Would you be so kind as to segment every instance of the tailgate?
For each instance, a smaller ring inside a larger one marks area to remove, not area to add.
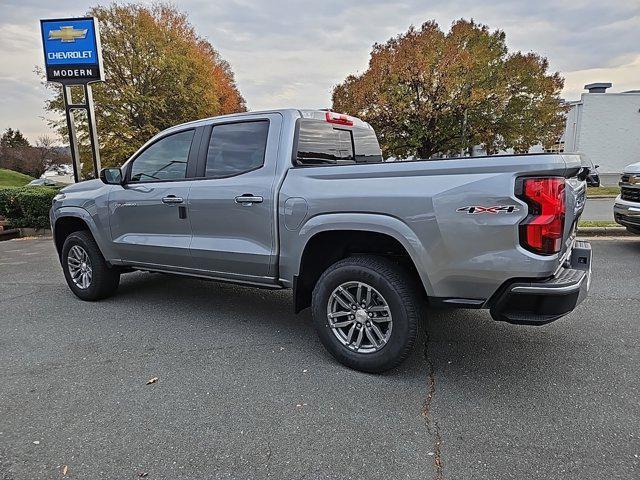
[[[568,252],[572,247],[575,240],[578,222],[583,212],[586,201],[586,181],[578,177],[582,171],[583,165],[580,155],[576,154],[563,155],[566,165],[565,178],[566,176],[565,193],[566,208],[563,239],[563,244],[561,252],[561,256]]]

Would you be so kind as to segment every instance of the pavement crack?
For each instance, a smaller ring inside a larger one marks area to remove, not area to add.
[[[266,478],[269,478],[271,475],[271,469],[272,449],[270,441],[267,445],[267,452],[265,465],[266,473]]]
[[[442,458],[442,454],[441,450],[442,440],[439,423],[432,418],[431,409],[432,402],[436,393],[436,383],[434,366],[430,358],[428,344],[429,346],[429,340],[427,336],[424,346],[424,356],[427,363],[429,374],[427,384],[427,395],[423,404],[422,413],[428,433],[433,437],[433,452],[435,473],[434,480],[444,480],[444,464]]]
[[[440,432],[440,428],[438,423],[436,420],[434,423],[434,459],[435,473],[434,478],[437,480],[444,480],[444,465],[442,460],[441,447],[442,440]]]

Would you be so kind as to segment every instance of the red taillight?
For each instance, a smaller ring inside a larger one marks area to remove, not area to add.
[[[535,253],[548,255],[560,252],[562,244],[566,208],[565,203],[565,179],[561,177],[541,177],[537,178],[523,178],[522,187],[518,197],[524,200],[529,205],[529,214],[520,225],[520,242],[523,247]]]
[[[346,115],[333,112],[326,112],[326,121],[331,123],[348,126],[353,126],[353,121],[350,117]]]

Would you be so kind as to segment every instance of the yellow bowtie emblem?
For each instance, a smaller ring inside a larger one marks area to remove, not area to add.
[[[65,43],[70,42],[75,42],[76,39],[85,39],[88,29],[76,29],[72,26],[63,26],[58,30],[53,30],[49,31],[49,40],[54,40],[58,39]]]

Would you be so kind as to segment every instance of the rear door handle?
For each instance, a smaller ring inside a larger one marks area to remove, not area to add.
[[[235,197],[236,204],[237,203],[242,204],[248,206],[249,206],[255,203],[262,203],[263,201],[263,197],[261,196],[257,196],[250,194],[243,194],[245,195]]]
[[[176,195],[169,195],[167,196],[162,198],[162,202],[166,204],[179,204],[184,202],[183,198],[175,196]]]

